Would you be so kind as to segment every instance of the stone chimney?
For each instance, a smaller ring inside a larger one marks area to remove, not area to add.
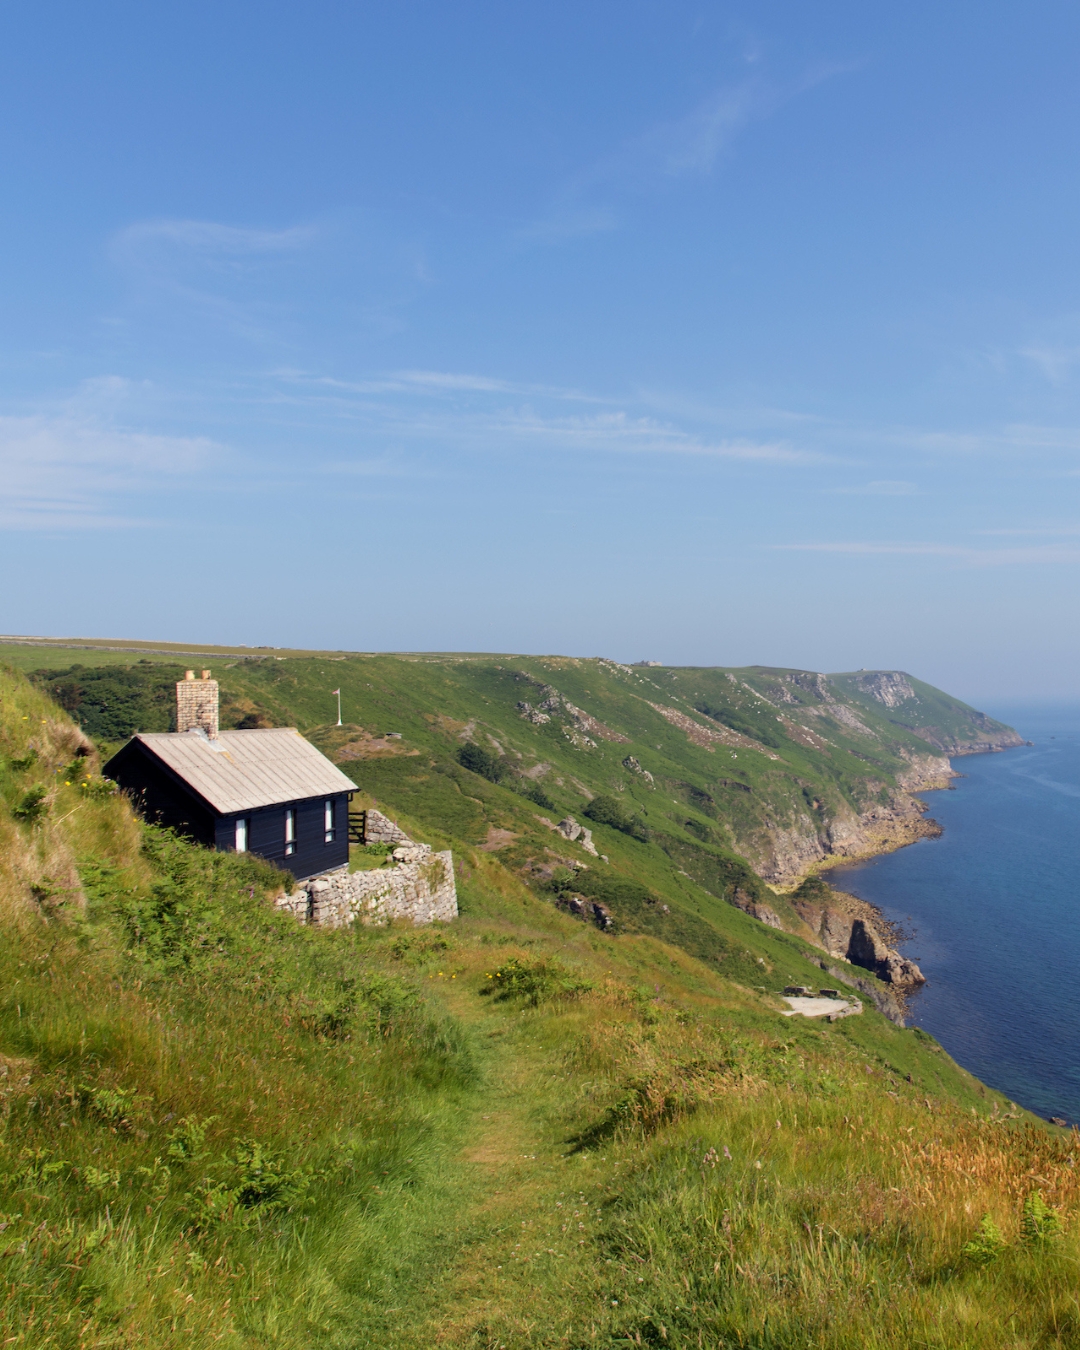
[[[194,671],[185,671],[185,679],[176,684],[177,702],[177,731],[182,733],[193,730],[202,730],[210,740],[217,740],[219,731],[219,689],[218,682],[210,678],[211,672],[204,669],[201,680],[195,680]]]

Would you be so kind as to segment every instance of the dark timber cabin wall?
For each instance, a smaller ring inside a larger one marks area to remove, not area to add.
[[[291,872],[296,878],[303,878],[347,864],[349,859],[348,822],[348,794],[343,793],[288,803],[276,803],[268,807],[217,817],[214,844],[220,851],[234,851],[237,819],[248,820],[248,850]],[[288,857],[285,852],[285,812],[290,808],[295,810],[295,852]],[[334,826],[332,843],[325,843],[325,802],[332,802]]]
[[[173,733],[139,733],[102,768],[125,790],[144,817],[221,851],[236,851],[239,842],[244,852],[253,852],[302,880],[349,864],[348,801],[357,785],[293,728],[219,729],[219,686],[206,669],[198,681],[191,670],[177,684],[177,731]]]
[[[109,775],[115,779],[131,799],[136,809],[145,820],[171,829],[206,846],[214,847],[217,813],[184,783],[182,779],[145,750],[137,741],[131,741],[106,766]]]

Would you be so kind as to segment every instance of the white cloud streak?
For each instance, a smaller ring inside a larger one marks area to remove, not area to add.
[[[855,540],[812,543],[785,543],[771,546],[774,550],[846,555],[891,557],[933,557],[950,558],[975,567],[1011,565],[1047,565],[1080,563],[1080,548],[1061,546],[1036,546],[1025,548],[979,549],[963,545],[932,542],[913,542],[861,541]]]
[[[116,514],[115,501],[197,472],[221,454],[221,447],[206,439],[167,436],[107,427],[92,419],[69,416],[0,417],[0,476],[5,487],[0,502],[0,526],[18,529],[110,528],[148,523],[136,515]]]
[[[161,219],[134,223],[118,233],[114,240],[114,255],[123,261],[144,261],[150,256],[158,259],[166,252],[210,259],[247,259],[292,252],[307,247],[318,235],[313,226],[298,226],[277,230],[233,226],[208,221]]]

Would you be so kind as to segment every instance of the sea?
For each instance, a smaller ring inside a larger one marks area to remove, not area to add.
[[[864,863],[832,869],[829,882],[874,904],[911,935],[899,949],[922,968],[928,984],[911,999],[909,1023],[932,1033],[960,1064],[1019,1104],[1044,1117],[1056,1116],[1080,1124],[1080,707],[995,707],[990,714],[1010,725],[1033,744],[996,753],[953,758],[954,789],[922,794],[944,833]]]

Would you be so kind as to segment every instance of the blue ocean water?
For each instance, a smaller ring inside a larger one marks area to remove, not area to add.
[[[1080,1122],[1080,708],[996,708],[993,713],[1035,744],[993,754],[954,758],[952,768],[963,775],[952,790],[924,794],[933,815],[945,833],[864,864],[832,870],[831,883],[869,901],[916,934],[901,950],[920,965],[929,984],[912,999],[910,1023],[931,1032],[960,1064],[1031,1111]]]

